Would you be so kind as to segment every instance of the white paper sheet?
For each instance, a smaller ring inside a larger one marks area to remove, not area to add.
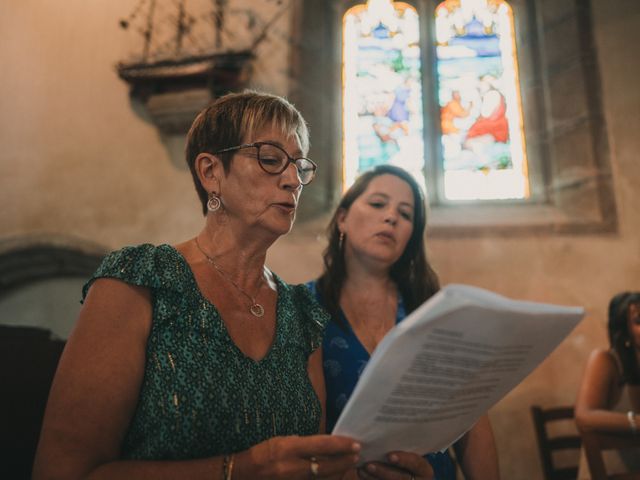
[[[387,334],[377,347],[359,380],[332,433],[350,436],[362,443],[361,458],[363,462],[383,459],[387,452],[395,450],[411,451],[420,454],[446,449],[467,431],[490,408],[518,384],[555,349],[584,316],[584,310],[579,307],[567,307],[513,300],[479,288],[462,285],[448,285],[427,301]]]

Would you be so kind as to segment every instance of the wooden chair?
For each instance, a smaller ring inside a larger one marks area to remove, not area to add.
[[[573,423],[574,415],[574,408],[570,406],[553,407],[545,409],[539,406],[531,406],[531,412],[536,433],[537,442],[545,480],[574,480],[577,478],[581,444],[581,438],[576,428],[576,434],[570,434],[550,436],[547,429],[547,424],[551,422],[569,421]],[[557,467],[554,461],[553,454],[559,451],[575,450],[575,465]]]
[[[638,452],[638,464],[640,468],[640,437],[639,435],[606,433],[590,431],[582,431],[581,434],[584,448],[592,480],[640,480],[640,469],[635,471],[633,472],[607,474],[603,456],[603,452],[609,450],[617,450],[621,451],[633,449]]]

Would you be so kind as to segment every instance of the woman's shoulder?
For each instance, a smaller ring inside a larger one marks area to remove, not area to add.
[[[594,374],[601,376],[606,376],[616,381],[621,375],[622,371],[620,361],[615,351],[609,349],[600,348],[592,350],[588,360],[588,370]]]
[[[305,313],[305,315],[312,317],[316,322],[322,324],[324,326],[328,320],[328,314],[322,306],[318,302],[316,295],[315,288],[309,286],[311,282],[300,284],[290,284],[277,277],[280,288],[284,288],[284,289],[294,303],[296,309]]]
[[[96,271],[83,288],[83,298],[86,297],[89,288],[94,281],[100,278],[113,278],[133,285],[151,288],[157,288],[179,284],[179,277],[184,276],[185,272],[184,266],[179,253],[172,246],[164,244],[156,246],[146,243],[140,245],[124,247],[107,254]]]
[[[601,348],[597,348],[592,350],[590,354],[590,361],[604,364],[614,366],[616,365],[616,356],[615,352],[610,349]]]
[[[97,271],[102,272],[116,273],[126,276],[134,277],[142,275],[146,275],[156,272],[164,272],[167,266],[172,266],[180,262],[180,255],[174,248],[169,245],[164,244],[156,246],[157,245],[147,243],[134,246],[126,246],[118,250],[113,251],[106,256]]]
[[[306,284],[290,284],[283,281],[276,276],[279,286],[279,290],[286,295],[287,301],[291,302],[289,310],[291,313],[295,313],[296,321],[295,323],[301,327],[305,342],[309,347],[311,352],[320,345],[326,327],[330,319],[329,315],[323,307],[318,302],[314,294],[309,289]]]
[[[615,361],[611,351],[607,349],[603,348],[595,348],[589,355],[589,363],[599,364],[606,366],[615,366]]]

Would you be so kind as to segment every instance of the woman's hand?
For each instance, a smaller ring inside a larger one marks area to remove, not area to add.
[[[429,480],[433,479],[434,473],[432,468],[428,461],[423,457],[415,453],[396,451],[398,452],[390,452],[387,456],[388,462],[370,462],[358,469],[358,477],[363,480]]]
[[[359,458],[360,445],[352,439],[345,437],[326,435],[316,435],[303,437],[298,436],[276,437],[265,441],[244,452],[236,454],[233,478],[288,479],[296,479],[323,478],[342,474],[356,465]]]

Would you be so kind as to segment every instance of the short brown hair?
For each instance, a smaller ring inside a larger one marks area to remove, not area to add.
[[[190,170],[205,216],[207,211],[208,194],[202,186],[195,170],[195,159],[202,152],[212,153],[223,149],[240,145],[244,139],[267,127],[275,127],[288,136],[295,136],[300,144],[303,156],[307,154],[309,147],[309,136],[307,124],[298,110],[285,98],[275,95],[249,90],[238,93],[231,93],[218,98],[197,115],[187,135],[186,152],[186,161]],[[226,173],[229,170],[233,152],[219,155]]]

